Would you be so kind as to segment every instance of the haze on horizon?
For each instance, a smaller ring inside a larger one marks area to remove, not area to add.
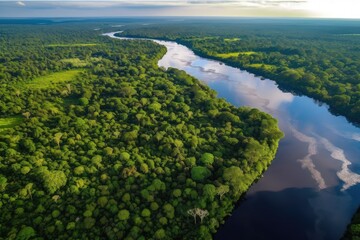
[[[253,17],[298,17],[321,18],[347,18],[360,19],[360,0],[135,0],[131,1],[127,0],[105,1],[75,1],[71,0],[59,1],[36,1],[32,0],[18,1],[6,1],[0,0],[0,17],[4,18],[9,17],[114,17],[137,16],[198,16]]]

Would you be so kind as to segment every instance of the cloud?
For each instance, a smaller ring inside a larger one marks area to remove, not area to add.
[[[297,160],[301,163],[302,167],[302,168],[307,169],[310,173],[312,177],[317,183],[319,189],[323,189],[327,187],[325,181],[320,172],[320,171],[317,170],[312,157],[318,153],[318,148],[316,139],[312,137],[306,135],[298,131],[293,127],[291,127],[291,129],[293,133],[295,138],[302,142],[308,143],[308,154],[302,159]]]
[[[344,184],[341,190],[346,190],[352,186],[356,185],[360,183],[360,175],[355,173],[351,171],[349,166],[352,164],[346,157],[343,149],[339,148],[335,146],[325,138],[321,138],[321,141],[327,150],[331,153],[331,157],[334,159],[341,161],[342,163],[341,169],[337,172],[337,176],[344,182]]]
[[[19,1],[15,3],[19,6],[26,6],[26,4],[24,2],[20,1]]]
[[[75,16],[80,17],[89,17],[94,16],[98,17],[109,16],[233,16],[256,17],[328,17],[360,18],[359,10],[360,0],[331,0],[331,4],[329,0],[114,0],[110,1],[80,0],[45,0],[41,1],[37,0],[0,0],[0,17],[71,17]]]

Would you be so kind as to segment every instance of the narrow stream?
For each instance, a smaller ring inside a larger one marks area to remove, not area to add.
[[[214,60],[202,58],[186,47],[175,42],[152,40],[167,47],[167,52],[157,64],[166,68],[171,67],[183,70],[200,80],[216,91],[219,97],[224,99],[236,106],[248,106],[257,108],[270,114],[278,119],[281,130],[285,133],[285,137],[281,140],[276,158],[260,180],[250,188],[244,201],[234,211],[215,235],[215,239],[224,240],[231,239],[302,239],[339,239],[343,233],[354,212],[360,203],[360,158],[360,129],[347,122],[344,117],[332,115],[328,110],[327,106],[319,104],[312,99],[304,96],[297,96],[280,90],[274,81],[268,79],[264,80],[246,71],[231,67]],[[114,36],[115,32],[103,34],[112,38],[125,39]]]

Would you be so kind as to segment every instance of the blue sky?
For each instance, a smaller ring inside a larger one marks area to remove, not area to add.
[[[311,17],[334,18],[360,18],[360,0],[139,0],[127,1],[123,0],[109,1],[75,1],[71,0],[59,1],[35,1],[31,0],[19,1],[6,1],[0,0],[0,17],[73,17],[134,16],[216,16],[261,17]]]

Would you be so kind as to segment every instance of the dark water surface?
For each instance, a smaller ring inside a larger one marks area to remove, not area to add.
[[[191,50],[184,46],[173,42],[153,40],[166,47],[168,51],[157,64],[166,68],[171,67],[183,70],[202,81],[217,92],[219,97],[224,98],[235,106],[249,106],[258,108],[278,119],[281,130],[285,133],[285,137],[281,140],[276,158],[260,180],[250,188],[244,201],[234,211],[214,237],[219,240],[236,239],[302,239],[322,239],[331,240],[340,238],[357,207],[360,203],[360,165],[360,129],[347,122],[344,117],[335,116],[330,113],[326,105],[321,106],[310,98],[281,91],[273,80],[262,80],[250,73],[228,66],[217,61],[202,58],[194,54]],[[104,35],[116,38],[113,33],[108,33]]]

